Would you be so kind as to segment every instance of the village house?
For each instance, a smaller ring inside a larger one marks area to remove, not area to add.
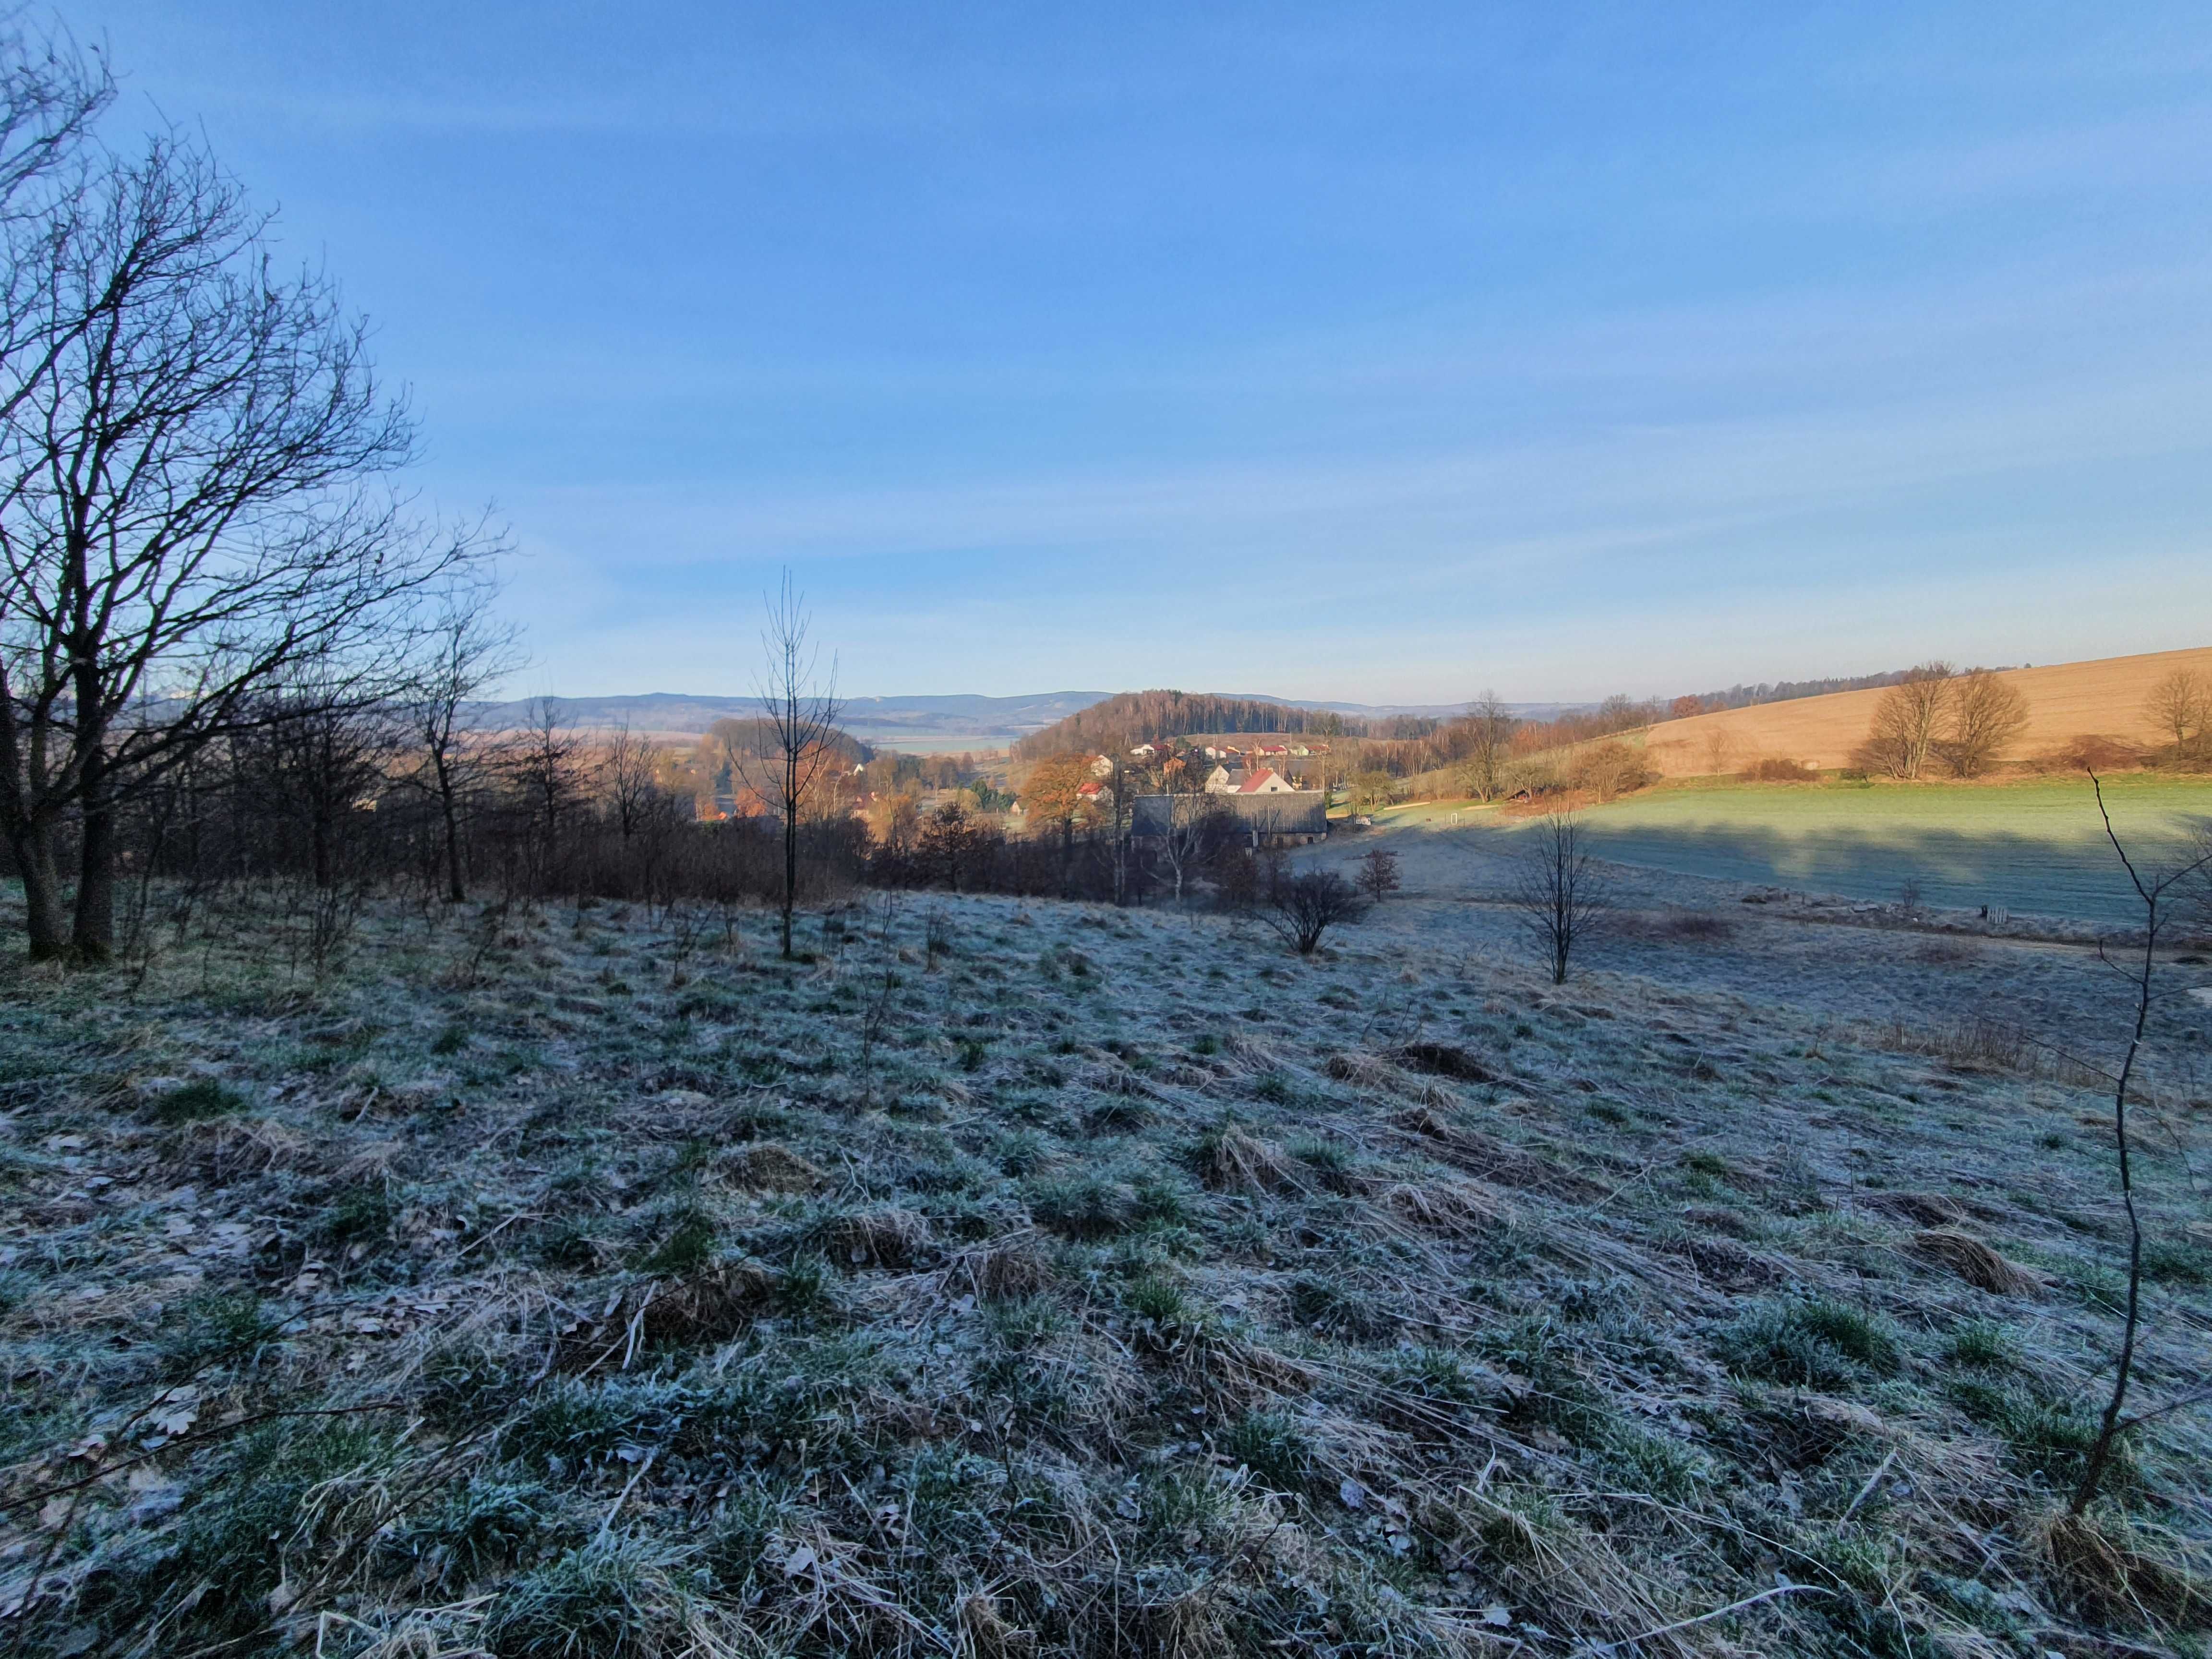
[[[1272,795],[1295,793],[1295,785],[1271,768],[1246,769],[1216,766],[1208,776],[1204,786],[1206,793],[1224,795]]]

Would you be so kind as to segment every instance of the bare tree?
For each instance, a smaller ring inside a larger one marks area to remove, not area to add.
[[[2156,683],[2146,700],[2143,711],[2147,718],[2179,749],[2186,750],[2212,726],[2212,683],[2205,676],[2185,668],[2176,668]]]
[[[1360,866],[1356,880],[1358,889],[1371,902],[1379,903],[1401,885],[1398,854],[1392,849],[1378,847],[1368,850],[1358,861]]]
[[[519,628],[495,618],[489,607],[495,590],[486,581],[452,585],[434,597],[419,634],[419,647],[404,701],[419,761],[408,776],[437,801],[447,902],[466,901],[462,823],[495,758],[489,741],[465,726],[465,706],[482,691],[521,667]]]
[[[550,696],[539,696],[529,702],[527,726],[505,745],[501,757],[510,785],[523,801],[540,878],[544,875],[558,849],[562,825],[583,793],[578,758],[580,742],[562,723],[559,700]]]
[[[2121,1197],[2129,1230],[2128,1280],[2122,1337],[2112,1388],[2069,1506],[2078,1518],[2096,1496],[2122,1434],[2134,1425],[2123,1419],[2139,1329],[2142,1232],[2135,1202],[2127,1112],[2129,1091],[2144,1038],[2154,996],[2155,952],[2161,933],[2172,916],[2166,901],[2184,884],[2198,878],[2212,859],[2212,848],[2207,848],[2192,860],[2158,874],[2141,872],[2116,834],[2096,774],[2090,776],[2106,834],[2142,903],[2143,921],[2141,952],[2129,975],[2136,991],[2136,1008],[2129,1042],[2115,1084],[2112,1115]]]
[[[402,738],[391,708],[359,705],[312,681],[281,689],[274,695],[253,745],[263,757],[261,773],[270,787],[263,808],[273,815],[288,817],[302,831],[309,854],[309,873],[316,890],[337,886],[347,827],[356,811],[372,811]]]
[[[1365,907],[1358,892],[1334,872],[1307,872],[1273,884],[1264,918],[1273,931],[1301,957],[1310,957],[1318,949],[1328,927],[1356,918]]]
[[[1948,732],[1939,746],[1944,759],[1956,775],[1967,778],[1983,775],[2028,721],[2028,704],[2018,689],[1995,672],[1975,669],[1955,681],[1950,692]]]
[[[1205,792],[1203,759],[1187,749],[1170,757],[1160,768],[1166,812],[1159,839],[1160,856],[1170,872],[1173,897],[1178,905],[1184,900],[1188,876],[1205,860],[1218,837],[1224,812],[1216,798]]]
[[[1933,751],[1952,704],[1954,670],[1948,662],[1930,661],[1909,670],[1901,682],[1887,689],[1877,702],[1865,752],[1869,763],[1899,779],[1917,779]]]
[[[801,813],[836,752],[836,723],[842,707],[836,692],[836,665],[833,657],[826,678],[818,675],[818,651],[810,641],[811,620],[786,569],[776,597],[769,601],[763,640],[767,663],[757,692],[770,730],[775,752],[769,759],[772,772],[761,793],[776,805],[783,825],[784,870],[780,933],[781,953],[787,961],[793,957],[793,930],[798,887],[799,839]]]
[[[603,796],[615,811],[617,830],[626,847],[645,824],[653,803],[659,792],[654,772],[660,749],[648,738],[633,733],[625,718],[606,738],[598,763]]]
[[[316,272],[286,276],[271,261],[268,221],[203,151],[174,134],[157,135],[136,158],[100,156],[12,234],[11,256],[40,260],[32,278],[10,270],[17,299],[33,289],[0,421],[0,817],[24,876],[31,952],[101,961],[112,954],[116,811],[125,790],[150,786],[197,748],[254,716],[260,693],[277,682],[312,683],[345,702],[369,702],[387,690],[405,644],[395,626],[412,593],[483,550],[466,537],[447,540],[411,524],[384,484],[412,453],[411,422],[376,386],[360,323],[345,316],[335,285]],[[75,915],[65,939],[53,836],[72,811],[81,823]]]
[[[1466,720],[1470,746],[1462,767],[1465,785],[1472,797],[1487,803],[1499,793],[1510,744],[1517,723],[1493,690],[1486,690],[1468,708]]]
[[[1523,854],[1511,896],[1522,926],[1536,945],[1553,983],[1565,982],[1574,951],[1597,926],[1607,904],[1607,884],[1601,866],[1584,849],[1581,824],[1571,814],[1553,813],[1532,829],[1533,843]]]

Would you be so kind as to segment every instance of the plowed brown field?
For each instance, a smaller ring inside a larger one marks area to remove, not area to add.
[[[1735,771],[1762,759],[1786,757],[1826,769],[1850,766],[1852,752],[1865,740],[1881,690],[1867,690],[1763,705],[1659,723],[1650,730],[1647,747],[1655,769],[1666,776],[1694,776]],[[2189,668],[2212,681],[2212,647],[2008,671],[2003,677],[2027,698],[2030,719],[2003,757],[2025,758],[2057,749],[2079,735],[2092,733],[2151,746],[2160,739],[2143,708],[2153,686],[2177,668]]]

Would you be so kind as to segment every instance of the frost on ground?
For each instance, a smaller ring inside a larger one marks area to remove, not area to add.
[[[1962,961],[1926,940],[1855,930],[1639,913],[1557,991],[1510,953],[1496,916],[1438,892],[1388,905],[1309,963],[1232,920],[937,896],[807,918],[800,964],[774,960],[764,927],[609,906],[374,911],[347,960],[318,985],[271,935],[276,915],[243,894],[137,975],[14,973],[0,1006],[6,1400],[0,1625],[27,1652],[419,1654],[2078,1654],[2205,1650],[2208,1432],[2203,1389],[2212,1310],[2201,1012],[2182,997],[2163,1013],[2137,1153],[2150,1239],[2142,1407],[2111,1501],[2076,1524],[2061,1511],[2109,1375],[2124,1257],[2094,1061],[2112,1049],[2111,994],[2082,953]],[[2076,990],[2075,1060],[1993,1036],[1969,1015],[2015,975],[2060,1014]]]

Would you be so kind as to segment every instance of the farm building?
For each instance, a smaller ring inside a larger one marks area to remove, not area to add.
[[[1217,812],[1234,819],[1255,847],[1263,842],[1303,844],[1323,839],[1328,832],[1325,792],[1288,790],[1267,793],[1227,794],[1216,793],[1200,798],[1160,794],[1138,796],[1133,803],[1131,834],[1142,839],[1165,836],[1178,811],[1187,823],[1192,812]],[[1179,799],[1187,804],[1179,810],[1173,804]]]

